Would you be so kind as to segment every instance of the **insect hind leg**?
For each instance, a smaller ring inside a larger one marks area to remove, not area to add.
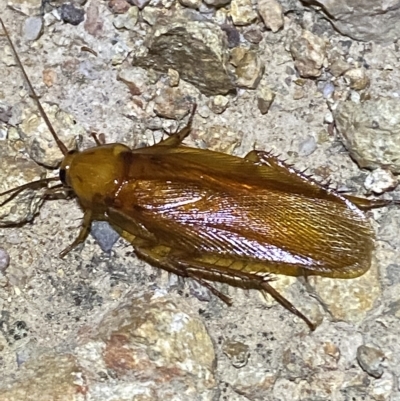
[[[172,253],[170,250],[165,253],[157,251],[157,246],[153,247],[145,247],[142,242],[142,246],[134,245],[137,256],[154,265],[181,276],[194,279],[204,285],[225,302],[230,303],[229,298],[210,285],[207,281],[214,281],[226,283],[234,286],[246,289],[255,289],[269,294],[279,303],[292,313],[300,318],[307,324],[311,331],[315,330],[316,326],[289,301],[268,283],[274,279],[271,275],[259,275],[234,269],[227,267],[205,262],[200,259],[193,258],[189,255]]]
[[[270,285],[269,282],[273,281],[273,277],[268,274],[266,275],[259,275],[238,270],[227,267],[219,266],[194,260],[190,260],[182,262],[185,265],[189,275],[195,275],[201,279],[224,282],[234,286],[246,289],[255,289],[261,291],[262,293],[266,292],[284,307],[292,313],[300,318],[307,324],[311,331],[315,330],[316,326],[289,301]]]
[[[175,259],[175,257],[168,256],[164,256],[157,251],[157,247],[153,247],[135,246],[135,252],[138,257],[153,265],[175,274],[179,276],[193,279],[206,288],[228,305],[232,305],[232,302],[230,298],[218,290],[209,283],[200,277],[190,273],[187,269],[181,266]]]

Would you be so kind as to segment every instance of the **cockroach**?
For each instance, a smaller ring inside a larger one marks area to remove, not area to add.
[[[339,193],[296,170],[268,152],[253,150],[243,158],[213,151],[184,146],[182,142],[190,132],[196,105],[192,107],[188,124],[185,128],[152,146],[136,149],[117,143],[103,144],[95,138],[96,146],[82,151],[68,150],[58,137],[43,109],[26,73],[4,24],[0,20],[8,41],[39,110],[64,157],[59,168],[59,179],[64,187],[73,192],[83,211],[83,220],[78,238],[59,254],[63,257],[87,238],[93,220],[107,221],[122,236],[131,243],[137,256],[152,265],[199,282],[228,304],[232,301],[209,283],[220,282],[247,289],[255,289],[268,294],[307,324],[312,331],[316,326],[292,304],[270,285],[274,273],[295,276],[319,275],[334,278],[353,278],[364,274],[370,267],[374,243],[374,233],[364,210],[389,204],[387,200],[370,200]],[[53,178],[33,182],[2,193],[11,196],[25,188],[46,186]]]

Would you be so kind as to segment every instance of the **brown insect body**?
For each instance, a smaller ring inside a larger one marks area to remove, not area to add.
[[[244,159],[216,152],[185,147],[179,143],[191,131],[188,127],[177,134],[154,146],[132,150],[121,144],[105,145],[67,155],[60,168],[65,183],[72,188],[85,211],[85,234],[80,236],[79,242],[83,241],[89,231],[88,224],[92,219],[106,220],[133,244],[138,255],[151,263],[183,276],[204,280],[220,281],[247,288],[255,288],[269,292],[279,301],[294,311],[293,307],[270,287],[268,273],[276,273],[290,275],[315,274],[341,278],[349,278],[359,276],[369,269],[373,247],[373,233],[368,219],[359,208],[374,205],[361,198],[349,197],[353,201],[318,184],[265,152],[252,151]]]
[[[245,288],[252,288],[267,292],[283,305],[302,319],[313,329],[314,325],[288,301],[270,286],[271,272],[295,276],[314,274],[340,278],[349,278],[359,276],[369,269],[374,245],[373,232],[368,219],[360,209],[384,205],[388,201],[369,201],[365,199],[342,195],[319,184],[266,152],[252,151],[244,158],[211,151],[185,147],[181,142],[190,133],[194,107],[188,126],[176,134],[152,146],[133,150],[122,144],[101,145],[82,151],[66,151],[65,146],[58,144],[65,155],[60,168],[60,178],[63,184],[72,189],[84,211],[82,229],[77,239],[61,253],[62,257],[88,236],[91,220],[106,220],[133,245],[137,255],[152,264],[185,277],[191,277],[206,286],[227,303],[231,301],[204,280],[219,281]]]
[[[98,213],[104,214],[104,208],[100,205],[105,205],[107,200],[118,190],[118,184],[122,181],[125,168],[125,163],[122,155],[126,154],[130,152],[130,148],[121,144],[107,144],[80,152],[78,151],[71,151],[65,156],[60,166],[60,176],[61,180],[65,186],[72,188],[84,209],[98,210]]]
[[[254,270],[253,265],[261,262],[265,265],[262,271],[291,275],[307,273],[340,277],[355,277],[368,270],[373,246],[373,233],[366,215],[346,198],[302,177],[299,173],[292,172],[275,158],[263,152],[253,151],[244,159],[220,153],[181,146],[169,147],[160,144],[146,148],[131,150],[123,145],[115,144],[94,148],[67,156],[61,165],[61,172],[66,165],[66,184],[71,187],[85,210],[90,210],[94,218],[108,220],[117,226],[122,223],[113,223],[114,215],[126,220],[125,229],[131,234],[161,245],[167,246],[189,259],[203,257],[207,253],[226,262],[242,262],[242,271],[259,272],[260,268]]]

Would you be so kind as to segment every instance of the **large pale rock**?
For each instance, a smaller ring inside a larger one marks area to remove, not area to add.
[[[304,3],[317,4],[321,6],[324,13],[338,31],[345,35],[357,40],[387,43],[392,42],[400,38],[400,26],[399,22],[400,16],[400,0],[394,0],[389,1],[381,0],[304,0]]]
[[[363,103],[358,103],[349,101],[341,102],[335,110],[334,115],[336,126],[343,142],[353,158],[361,167],[370,168],[384,167],[395,173],[400,173],[400,104],[398,99],[382,98],[378,100],[370,100]]]

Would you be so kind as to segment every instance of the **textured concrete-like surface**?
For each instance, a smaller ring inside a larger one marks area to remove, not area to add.
[[[159,313],[178,317],[176,323],[194,322],[189,337],[201,332],[199,340],[204,348],[205,370],[181,364],[183,349],[175,349],[177,359],[158,369],[157,391],[164,388],[164,381],[183,373],[190,383],[190,399],[199,399],[207,387],[207,399],[238,401],[253,400],[399,400],[400,346],[398,339],[400,271],[399,264],[400,212],[396,206],[368,212],[377,237],[372,269],[364,276],[354,280],[314,279],[309,281],[331,314],[306,292],[301,279],[280,276],[272,284],[312,320],[321,324],[313,334],[301,321],[279,305],[255,292],[217,285],[235,301],[231,308],[189,281],[184,282],[135,258],[131,245],[120,238],[109,253],[102,250],[92,237],[61,260],[57,254],[74,240],[83,213],[74,199],[54,199],[41,203],[30,193],[23,193],[24,202],[15,203],[4,212],[14,223],[38,213],[32,222],[0,229],[0,374],[9,391],[25,380],[23,391],[10,400],[30,399],[29,394],[37,394],[35,377],[43,370],[49,387],[65,389],[63,400],[86,399],[88,392],[79,357],[83,351],[82,339],[90,328],[95,331],[86,339],[93,347],[82,359],[87,361],[105,345],[94,347],[96,341],[109,341],[109,366],[98,372],[97,400],[131,399],[140,400],[154,399],[154,393],[140,395],[134,379],[118,394],[118,372],[126,368],[116,362],[139,356],[138,348],[132,349],[122,322],[118,320],[115,335],[101,340],[101,323],[134,297],[138,303],[152,302],[154,294],[166,297]],[[65,134],[82,149],[94,145],[90,132],[101,133],[107,142],[119,142],[135,147],[151,144],[167,133],[176,131],[187,103],[196,98],[198,109],[187,145],[231,152],[241,157],[254,148],[273,152],[315,178],[360,195],[367,195],[363,185],[371,173],[357,166],[334,129],[334,115],[339,102],[359,102],[399,97],[400,69],[398,45],[364,44],[340,35],[312,9],[293,1],[282,1],[285,25],[274,33],[266,29],[263,20],[253,23],[254,14],[236,2],[234,17],[251,25],[235,25],[226,18],[230,5],[217,10],[200,5],[201,17],[211,14],[213,27],[227,34],[226,50],[239,43],[242,52],[255,52],[265,69],[255,90],[241,88],[222,97],[204,95],[203,89],[184,81],[184,75],[167,68],[161,73],[132,65],[132,51],[139,53],[158,16],[180,6],[171,1],[136,2],[138,10],[123,0],[111,1],[72,2],[74,6],[85,11],[85,20],[79,24],[81,14],[68,7],[68,21],[78,21],[77,25],[60,20],[56,11],[45,10],[41,35],[36,23],[24,37],[26,18],[39,15],[40,1],[11,2],[22,14],[1,4],[0,11],[33,84],[44,103],[51,106],[51,118],[66,126]],[[41,126],[35,133],[37,111],[3,36],[0,39],[0,191],[40,177],[57,175],[57,171],[38,166],[31,157],[48,166],[54,165],[55,147]],[[141,354],[148,367],[164,355],[157,346],[173,336],[154,329],[149,354]],[[291,48],[312,74],[298,74]],[[174,382],[182,400],[187,400],[182,379]],[[189,355],[195,344],[192,337],[186,343]],[[383,194],[387,199],[398,197],[398,192]],[[350,149],[354,155],[371,149]],[[228,67],[233,75],[241,73],[232,65]],[[139,323],[131,315],[126,321]],[[182,371],[167,370],[180,365]]]

